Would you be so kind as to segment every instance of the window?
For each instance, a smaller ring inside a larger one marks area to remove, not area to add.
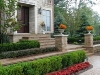
[[[46,26],[45,27],[45,31],[51,31],[51,11],[49,10],[43,10],[42,13],[43,17],[43,21],[44,21]]]

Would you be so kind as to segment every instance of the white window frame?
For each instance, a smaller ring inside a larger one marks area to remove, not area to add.
[[[46,20],[46,21],[42,20],[45,22],[45,31],[48,33],[52,32],[51,31],[51,14],[51,10],[47,10],[43,9],[42,11],[43,12],[43,11],[50,11],[50,16],[47,16],[47,15],[46,13],[46,19],[47,17],[50,17],[49,20],[50,18],[50,30],[48,32],[47,27],[48,26],[47,23],[47,18]],[[45,16],[44,14],[43,16],[43,14],[42,12],[42,16],[42,17]]]

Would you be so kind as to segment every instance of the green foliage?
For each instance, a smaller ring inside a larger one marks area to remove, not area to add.
[[[23,71],[23,67],[22,67],[18,65],[17,66],[13,65],[15,66],[10,66],[8,72],[9,75],[24,75]]]
[[[78,42],[74,42],[73,44],[78,45]]]
[[[65,0],[60,1],[62,0],[54,0],[54,4],[56,5],[60,3],[58,2],[63,2]]]
[[[80,29],[76,31],[77,35],[77,37],[84,37],[84,33],[85,35],[87,33],[86,26],[89,26],[90,25],[88,21],[88,19],[85,13],[82,13],[81,18],[80,17],[81,24],[79,28]]]
[[[84,38],[80,38],[72,37],[68,37],[68,43],[76,43],[74,42],[81,43],[79,42],[84,43]]]
[[[12,58],[25,56],[32,55],[40,54],[50,52],[58,51],[59,50],[55,47],[50,47],[46,48],[39,48],[29,49],[23,50],[13,51],[9,51],[0,53],[0,57],[1,59],[8,58]]]
[[[3,33],[7,33],[7,29],[10,28],[11,33],[12,32],[20,29],[22,25],[23,24],[19,21],[16,21],[17,15],[15,17],[16,12],[15,11],[17,10],[18,6],[17,7],[18,3],[17,5],[17,0],[0,0],[0,14],[1,12],[4,17],[1,16],[0,21],[2,21],[1,25],[0,23],[1,32]]]
[[[8,35],[3,33],[0,33],[0,44],[5,43],[9,43],[10,42],[9,39]]]
[[[0,44],[0,52],[13,51],[25,49],[35,48],[39,48],[40,47],[40,43],[38,41],[34,40],[32,41],[23,42],[13,43],[6,43]]]
[[[33,60],[35,61],[24,62],[12,65],[6,66],[1,67],[0,70],[0,75],[44,75],[50,72],[57,71],[57,70],[61,70],[62,68],[69,67],[70,66],[84,61],[86,57],[85,52],[83,50],[79,50],[79,51],[72,52],[65,54],[54,56],[49,57],[41,59]]]
[[[92,38],[94,39],[92,40],[96,41],[100,40],[100,36],[97,36]]]

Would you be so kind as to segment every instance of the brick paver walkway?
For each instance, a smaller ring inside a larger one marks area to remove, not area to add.
[[[80,74],[81,75],[100,75],[100,53],[89,57],[89,60],[88,60],[93,66],[94,67]]]

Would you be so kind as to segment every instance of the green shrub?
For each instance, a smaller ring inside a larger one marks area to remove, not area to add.
[[[100,36],[95,36],[97,37],[93,37],[94,42],[95,41],[100,40]]]
[[[74,42],[73,44],[78,45],[78,42]]]
[[[80,39],[82,44],[84,42],[84,38],[80,38],[72,37],[68,37],[68,43],[74,43],[75,42],[80,43]]]
[[[22,67],[18,65],[17,66],[13,66],[9,67],[8,74],[11,75],[24,75],[23,71],[23,67]]]
[[[35,48],[39,48],[40,47],[40,43],[38,41],[34,40],[35,41],[31,40],[33,41],[22,42],[14,43],[6,43],[0,44],[0,52],[13,51],[25,49]]]
[[[0,44],[5,43],[9,43],[10,41],[9,40],[9,36],[7,34],[3,33],[0,32]]]
[[[29,49],[25,50],[13,51],[4,52],[0,53],[0,57],[1,59],[6,58],[12,58],[24,56],[33,55],[45,53],[50,52],[58,51],[59,50],[55,47],[50,47],[46,48],[37,48]]]
[[[45,74],[50,72],[59,70],[63,68],[68,67],[73,65],[84,61],[86,57],[85,52],[81,50],[73,52],[68,52],[70,53],[55,56],[47,57],[48,58],[39,59],[32,61],[28,62],[24,62],[12,65],[6,66],[1,67],[0,70],[0,75],[45,75]]]

